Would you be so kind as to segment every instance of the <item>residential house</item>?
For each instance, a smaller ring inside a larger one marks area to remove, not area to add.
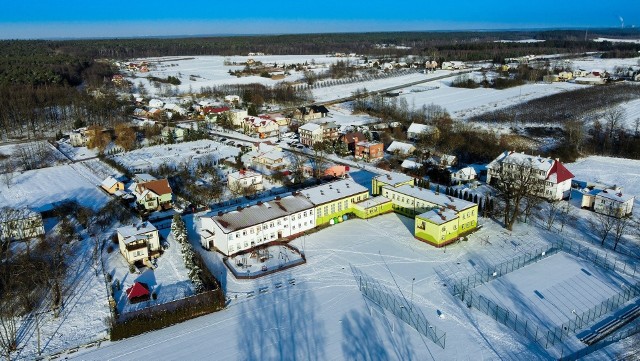
[[[452,182],[467,182],[473,180],[477,178],[477,174],[474,168],[472,167],[466,167],[451,173],[451,178]]]
[[[405,155],[409,155],[414,153],[416,149],[414,145],[410,143],[403,142],[397,141],[393,141],[387,148],[386,152],[392,154]]]
[[[136,262],[158,257],[161,249],[159,238],[159,233],[155,226],[149,222],[144,222],[139,224],[117,228],[117,235],[120,252],[128,263],[132,264]]]
[[[288,160],[280,147],[274,145],[269,142],[262,142],[260,143],[254,143],[251,151],[244,156],[243,159],[247,159],[249,163],[256,167],[263,167],[271,171],[279,171],[284,169],[289,164]]]
[[[237,95],[228,95],[224,97],[224,102],[232,104],[238,104],[240,101],[240,97]]]
[[[279,126],[277,122],[269,117],[262,115],[264,116],[255,117],[251,116],[244,119],[243,127],[246,134],[254,134],[258,135],[261,139],[269,137],[276,136],[279,134]]]
[[[355,147],[355,151],[354,155],[356,159],[362,159],[368,161],[374,161],[383,158],[384,155],[383,144],[384,143],[376,142],[361,141],[356,143]]]
[[[323,105],[310,105],[312,106],[298,108],[294,111],[293,116],[294,118],[305,122],[310,120],[322,118],[327,116],[329,112],[327,108]]]
[[[224,213],[220,212],[213,216],[206,216],[201,218],[201,242],[203,247],[207,249],[216,249],[223,254],[228,256],[274,241],[294,237],[316,227],[313,205],[305,196],[295,192],[295,194],[265,202],[259,202],[255,205],[244,208],[240,207],[233,211]]]
[[[351,179],[344,179],[301,190],[302,195],[309,199],[313,204],[315,208],[316,220],[315,222],[317,226],[328,224],[334,224],[338,222],[342,222],[345,214],[354,212],[354,204],[370,197],[368,189],[357,183]]]
[[[80,128],[76,130],[73,130],[70,134],[70,144],[75,147],[85,147],[88,141],[88,137],[86,133],[87,128]]]
[[[213,123],[217,122],[218,116],[222,114],[230,111],[230,108],[225,106],[221,107],[206,106],[201,108],[201,115],[205,117],[205,121],[209,123]]]
[[[325,141],[335,141],[338,137],[338,131],[339,127],[332,121],[327,122],[319,123],[307,123],[299,127],[298,131],[300,135],[300,142],[305,145],[312,146],[313,144]]]
[[[45,233],[42,217],[40,213],[31,210],[27,208],[10,208],[6,207],[1,209],[0,210],[0,240],[19,240],[43,236]]]
[[[167,179],[160,179],[137,183],[133,183],[130,188],[132,192],[136,197],[136,202],[138,206],[146,210],[157,210],[170,208],[172,204],[172,191]]]
[[[443,62],[441,68],[441,69],[446,70],[453,70],[464,69],[466,66],[464,62],[458,61],[450,61],[446,62]]]
[[[260,117],[264,116],[269,117],[269,118],[274,120],[278,125],[279,126],[288,126],[290,123],[290,118],[280,113],[276,113],[272,114],[264,114]]]
[[[453,155],[449,155],[445,154],[437,155],[434,154],[429,156],[429,158],[427,158],[426,163],[442,168],[445,168],[457,165],[457,157]]]
[[[523,172],[531,172],[539,184],[534,184],[539,190],[538,195],[549,200],[558,200],[568,198],[570,194],[571,181],[575,176],[557,159],[538,157],[512,151],[505,151],[487,166],[487,183],[492,184],[496,182],[503,173],[509,175],[516,175]]]
[[[247,110],[239,109],[233,109],[229,111],[229,116],[232,123],[235,127],[242,127],[244,120],[244,119],[248,117],[248,113]]]
[[[407,139],[414,141],[420,138],[421,135],[428,134],[438,133],[438,129],[436,127],[429,125],[416,123],[412,123],[409,127],[407,131]]]
[[[619,189],[616,190],[612,189],[605,189],[595,195],[595,199],[593,204],[593,208],[596,213],[608,214],[617,217],[625,217],[632,214],[633,206],[635,199],[636,198],[632,195],[624,193]]]
[[[414,185],[415,183],[414,178],[410,176],[401,173],[393,172],[389,172],[391,173],[375,176],[377,177],[372,178],[372,195],[381,195],[383,186],[389,186],[395,188],[405,185]]]
[[[240,193],[244,190],[250,189],[253,191],[260,191],[264,189],[263,182],[263,175],[260,173],[251,170],[243,169],[236,172],[229,173],[227,177],[227,183],[228,187],[232,192],[236,193]]]
[[[346,145],[351,154],[355,154],[356,143],[367,140],[365,136],[360,132],[351,132],[349,133],[340,135],[338,139],[338,140]]]
[[[166,126],[162,129],[161,133],[162,137],[168,142],[174,141],[179,142],[184,140],[185,130],[185,129],[178,127]]]
[[[161,108],[164,106],[164,102],[162,100],[158,99],[151,99],[148,104],[150,108]]]
[[[325,170],[324,175],[326,177],[331,177],[342,178],[346,176],[348,171],[349,171],[349,166],[339,165],[332,165]]]
[[[438,192],[408,184],[395,187],[387,185],[382,187],[382,195],[392,201],[392,208],[396,212],[415,219],[414,228],[414,234],[416,238],[437,247],[441,247],[453,242],[462,236],[476,229],[478,208],[477,204],[449,196]]]
[[[121,181],[112,176],[108,176],[101,184],[101,186],[107,193],[111,194],[115,194],[118,191],[123,191],[124,189],[124,183]]]
[[[418,169],[423,167],[423,164],[416,162],[414,157],[414,159],[406,159],[402,161],[401,168],[404,169],[409,170],[413,170]]]

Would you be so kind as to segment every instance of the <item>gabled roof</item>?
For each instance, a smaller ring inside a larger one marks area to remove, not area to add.
[[[123,243],[129,243],[138,240],[137,236],[141,235],[145,235],[158,229],[155,226],[149,222],[144,222],[137,225],[132,225],[118,228],[117,231],[123,238]]]
[[[323,105],[311,105],[310,108],[316,113],[329,113],[328,109]]]
[[[368,189],[352,180],[351,178],[332,182],[301,190],[302,195],[306,196],[315,206],[352,196],[364,192],[368,192]]]
[[[107,188],[111,188],[119,182],[117,179],[112,176],[110,176],[104,180],[101,184],[102,186]]]
[[[574,176],[563,164],[556,160],[551,168],[548,177],[547,175],[547,180],[549,180],[556,183],[560,183],[566,180],[574,178]]]
[[[207,114],[216,114],[225,112],[230,110],[230,108],[228,107],[217,107],[205,106],[203,110],[204,113]]]
[[[140,186],[149,190],[159,195],[170,194],[172,193],[171,187],[170,187],[167,179],[159,179],[161,180],[156,180],[143,183],[139,183],[139,187]]]
[[[430,131],[435,127],[428,125],[416,123],[412,123],[407,130],[408,133],[416,133],[416,134],[425,132]]]
[[[353,132],[345,134],[341,137],[343,142],[348,143],[352,143],[358,141],[366,141],[366,137],[360,132]]]
[[[311,132],[315,131],[322,128],[323,127],[319,124],[315,123],[307,123],[299,127],[299,130],[305,130]]]
[[[149,296],[149,291],[148,287],[145,283],[139,282],[135,282],[133,285],[126,290],[127,296],[129,300],[136,298]]]

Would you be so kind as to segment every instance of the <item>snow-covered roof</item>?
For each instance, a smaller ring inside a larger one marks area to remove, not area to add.
[[[446,223],[450,221],[459,218],[456,212],[450,209],[432,209],[417,216],[428,220],[438,225]]]
[[[414,151],[416,147],[412,144],[398,141],[393,141],[389,146],[387,149],[387,152],[393,152],[398,151],[404,153],[410,153]]]
[[[417,134],[431,131],[434,127],[429,125],[416,123],[412,123],[409,127],[407,131],[409,133],[415,133]]]
[[[157,231],[156,227],[150,222],[143,222],[136,225],[132,225],[118,228],[117,231],[123,238],[124,243],[130,243],[140,239],[138,236],[144,235],[153,231]]]
[[[375,197],[371,197],[356,203],[355,204],[363,208],[368,208],[381,205],[390,202],[391,200],[385,197],[381,196],[377,196]]]
[[[377,176],[373,178],[375,179],[386,184],[394,186],[397,184],[404,183],[413,180],[413,177],[406,175],[402,173],[394,172],[390,172],[390,173]]]
[[[368,192],[367,188],[357,183],[351,179],[344,179],[301,190],[302,195],[306,196],[315,206],[319,205],[355,195],[364,192]]]
[[[533,167],[546,172],[550,170],[553,165],[554,159],[537,156],[532,156],[524,153],[520,153],[511,151],[505,151],[499,156],[486,166],[490,169],[498,169],[500,164],[503,163],[528,166]]]
[[[297,128],[300,130],[305,130],[311,132],[315,131],[321,128],[322,127],[320,124],[314,123],[307,123]]]
[[[237,210],[213,216],[210,217],[224,233],[228,233],[261,224],[265,222],[309,209],[312,209],[314,205],[303,195],[291,195],[282,198],[273,200]]]
[[[149,106],[153,108],[159,108],[163,107],[164,103],[162,100],[158,99],[151,99],[149,102]]]
[[[147,182],[152,181],[157,179],[153,176],[149,174],[145,173],[134,174],[134,179],[138,182]]]
[[[474,168],[470,167],[465,167],[455,172],[456,175],[459,175],[469,177],[476,176],[477,174],[476,170]]]
[[[618,191],[610,189],[607,189],[600,192],[596,195],[596,199],[599,198],[604,198],[612,200],[618,202],[624,203],[630,200],[634,200],[634,196],[630,194],[624,194],[620,191]]]
[[[110,176],[104,180],[103,181],[100,185],[107,188],[111,188],[119,182],[117,179],[112,176]]]
[[[422,164],[418,163],[413,160],[407,159],[406,159],[402,162],[401,167],[407,169],[412,169],[421,168],[422,166]]]
[[[242,179],[256,177],[261,176],[261,174],[252,170],[240,170],[236,172],[230,173],[227,176],[235,179]]]
[[[386,189],[407,195],[430,203],[449,208],[451,208],[458,211],[470,208],[476,205],[475,203],[449,196],[443,193],[436,194],[435,192],[429,189],[408,185],[402,185],[402,186],[395,188],[388,186],[384,186],[383,189]]]

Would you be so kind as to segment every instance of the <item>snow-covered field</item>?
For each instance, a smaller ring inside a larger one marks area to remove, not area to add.
[[[178,77],[182,83],[176,87],[181,92],[188,92],[190,88],[194,91],[199,91],[201,87],[208,87],[227,84],[239,84],[260,83],[266,85],[274,85],[282,81],[258,76],[259,75],[242,77],[230,76],[229,71],[243,70],[244,65],[224,65],[225,60],[230,62],[243,63],[250,59],[261,62],[265,65],[271,65],[315,63],[316,71],[328,68],[329,64],[334,63],[339,60],[346,60],[346,58],[329,57],[325,55],[288,55],[276,56],[267,55],[263,56],[234,56],[230,57],[214,56],[205,56],[170,58],[172,57],[139,59],[135,61],[146,61],[156,65],[147,73],[137,73],[135,78],[131,77],[127,78],[136,85],[140,82],[144,84],[147,90],[153,93],[158,90],[148,81],[147,76],[154,76],[164,78],[168,76]],[[284,81],[298,81],[303,74],[294,70],[290,70],[291,75],[286,77]],[[356,59],[350,58],[351,62]]]
[[[332,86],[314,89],[311,91],[316,102],[324,102],[342,98],[348,97],[358,90],[365,89],[370,92],[404,85],[405,84],[449,75],[455,73],[454,71],[444,70],[438,70],[433,73],[426,74],[422,73],[414,73],[367,81]]]
[[[466,119],[490,111],[501,109],[537,98],[581,88],[586,86],[571,83],[561,82],[549,84],[545,83],[533,83],[501,90],[482,88],[471,89],[450,87],[451,79],[434,82],[407,88],[401,93],[400,97],[406,100],[409,105],[418,108],[424,105],[435,104],[443,107],[456,119]]]
[[[577,160],[575,163],[568,163],[564,165],[575,175],[575,179],[578,180],[608,185],[612,186],[616,185],[623,188],[623,193],[628,193],[636,196],[634,207],[640,207],[640,160],[633,160],[621,158],[616,158],[596,156],[591,156]]]
[[[197,358],[206,357],[214,348],[218,360],[257,359],[353,360],[370,359],[376,360],[509,359],[549,359],[547,352],[478,311],[468,308],[451,295],[438,274],[466,274],[484,270],[485,266],[500,263],[530,249],[546,245],[558,236],[526,227],[522,232],[506,233],[495,223],[480,221],[486,226],[466,241],[439,250],[414,239],[412,235],[413,220],[392,213],[368,220],[351,220],[295,240],[293,244],[306,252],[307,264],[254,280],[235,280],[223,266],[219,254],[200,250],[215,274],[220,276],[230,303],[225,310],[158,331],[115,343],[103,343],[100,348],[75,355],[79,359],[89,360],[158,357],[174,359],[186,356]],[[350,268],[351,264],[411,300],[439,330],[446,332],[446,348],[442,349],[392,315],[362,297]],[[198,244],[197,226],[189,219],[190,236],[194,246]],[[480,241],[486,238],[492,239],[490,243]],[[288,283],[295,278],[295,285]]]
[[[569,60],[565,60],[565,62],[571,65],[574,70],[581,69],[588,70],[586,71],[597,70],[606,71],[610,73],[614,73],[614,68],[619,67],[625,69],[632,66],[639,66],[640,57],[632,58],[610,58],[588,57],[582,58]]]
[[[525,316],[543,329],[552,329],[576,318],[576,314],[582,314],[611,297],[623,291],[625,287],[633,285],[639,281],[630,277],[601,268],[588,261],[563,252],[561,252],[540,261],[498,278],[477,288],[480,294],[507,309],[514,314]]]
[[[16,174],[10,187],[3,183],[0,187],[0,206],[21,207],[28,207],[37,210],[46,208],[53,203],[73,199],[82,205],[96,210],[102,207],[108,200],[107,195],[97,188],[102,179],[98,180],[88,169],[79,164],[71,164],[34,170]]]
[[[119,155],[114,156],[113,159],[120,164],[135,172],[143,172],[155,169],[164,164],[172,167],[176,167],[184,162],[188,162],[189,165],[193,165],[201,159],[208,158],[207,161],[211,161],[211,156],[218,160],[222,160],[230,157],[234,157],[239,153],[239,149],[235,147],[226,145],[210,140],[200,140],[198,141],[148,147],[136,150]]]
[[[632,131],[636,131],[636,122],[640,127],[640,99],[630,101],[619,104],[619,105],[624,111],[624,118],[621,123],[623,127]]]

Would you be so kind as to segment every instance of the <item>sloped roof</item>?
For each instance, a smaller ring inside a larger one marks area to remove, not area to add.
[[[313,209],[313,205],[308,199],[301,195],[292,195],[283,198],[269,201],[219,215],[212,216],[211,218],[225,234],[260,224],[278,218],[309,209]]]
[[[132,225],[118,228],[117,231],[123,238],[123,243],[129,243],[137,240],[136,236],[140,235],[144,235],[150,232],[157,231],[157,229],[154,225],[149,222],[143,222],[137,225]]]
[[[394,172],[388,172],[390,173],[386,174],[379,175],[373,178],[375,179],[386,184],[393,185],[394,185],[402,183],[413,180],[413,177],[406,175],[402,173]]]
[[[421,133],[425,132],[430,131],[435,127],[428,125],[416,123],[412,123],[407,130],[408,133]]]
[[[432,209],[417,216],[428,220],[438,225],[446,223],[458,218],[458,216],[456,212],[452,210],[448,209]]]
[[[323,127],[319,124],[315,123],[307,123],[299,127],[299,130],[304,130],[312,132],[321,128]]]
[[[554,163],[546,179],[555,182],[560,183],[566,180],[574,178],[574,176],[563,164],[558,161],[554,161]]]
[[[319,205],[355,195],[364,192],[368,192],[368,189],[352,180],[353,179],[344,179],[304,189],[299,191],[305,196],[315,205]]]
[[[104,180],[101,184],[102,186],[107,188],[111,188],[120,181],[117,180],[117,179],[112,176],[110,176]]]
[[[384,186],[383,188],[417,198],[418,199],[440,206],[460,211],[477,205],[475,203],[449,196],[441,192],[437,194],[432,190],[415,186],[407,185],[402,185],[402,186],[395,188],[388,186]]]
[[[596,195],[596,198],[606,198],[615,201],[623,203],[630,200],[635,198],[633,195],[629,194],[624,194],[620,191],[618,191],[610,189],[605,189],[607,190],[603,190]]]
[[[389,146],[387,149],[387,152],[393,152],[397,150],[403,153],[409,153],[414,151],[415,150],[415,146],[413,144],[401,142],[399,141],[393,141]]]
[[[139,183],[140,186],[149,190],[159,195],[170,194],[172,193],[171,187],[170,187],[167,179],[159,179],[161,180],[156,180],[143,183]]]
[[[149,291],[148,287],[145,283],[139,282],[135,282],[133,285],[126,290],[127,296],[129,300],[140,297],[144,297],[149,296]]]
[[[346,143],[351,143],[358,141],[366,141],[366,137],[360,132],[353,132],[345,134],[342,137],[342,141]]]

